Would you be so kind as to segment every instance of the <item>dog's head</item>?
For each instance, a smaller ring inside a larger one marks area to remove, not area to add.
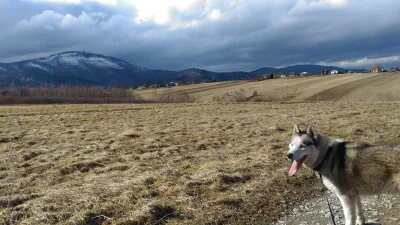
[[[318,156],[317,140],[318,136],[314,129],[312,125],[309,125],[306,132],[300,130],[297,124],[295,124],[293,130],[293,135],[291,141],[289,145],[289,150],[287,154],[287,158],[293,161],[291,168],[289,172],[289,176],[293,176],[297,172],[301,166],[305,163],[309,166],[308,162],[315,162]]]

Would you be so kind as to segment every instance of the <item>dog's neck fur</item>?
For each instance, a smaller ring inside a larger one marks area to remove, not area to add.
[[[314,151],[318,151],[318,154],[312,154],[318,157],[313,158],[309,158],[311,159],[305,162],[305,163],[309,168],[313,169],[316,167],[317,167],[322,164],[325,159],[326,155],[328,154],[329,144],[329,139],[328,137],[323,135],[324,134],[317,133],[317,145],[314,150]]]

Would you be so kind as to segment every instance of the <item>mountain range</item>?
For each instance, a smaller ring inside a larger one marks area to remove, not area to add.
[[[280,68],[266,67],[249,72],[238,71],[232,72],[215,72],[194,68],[187,69],[180,71],[158,70],[153,70],[134,65],[126,61],[113,57],[81,51],[72,51],[68,52],[64,52],[46,57],[11,63],[0,63],[0,87],[5,87],[13,83],[17,86],[21,86],[27,84],[36,86],[44,83],[58,85],[62,84],[92,86],[90,85],[107,86],[117,84],[125,86],[132,86],[156,84],[165,84],[172,81],[181,80],[187,82],[195,82],[209,80],[216,80],[223,81],[235,79],[245,79],[273,72],[284,73],[294,72],[298,74],[305,71],[317,74],[323,69],[331,70],[335,69],[342,72],[346,71],[346,69],[336,67],[316,65],[297,65]]]

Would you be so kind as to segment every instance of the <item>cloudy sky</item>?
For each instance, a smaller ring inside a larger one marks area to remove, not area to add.
[[[397,0],[202,0],[0,0],[0,62],[12,62],[67,51],[81,50],[118,57],[134,64],[152,69],[164,69],[177,70],[194,67],[216,71],[251,70],[266,66],[278,67],[296,64],[312,63],[353,68],[368,67],[377,63],[387,66],[400,66],[400,5]]]

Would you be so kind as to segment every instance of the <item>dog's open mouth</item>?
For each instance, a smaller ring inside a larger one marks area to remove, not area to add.
[[[309,155],[307,155],[303,156],[301,159],[297,160],[294,160],[292,164],[291,168],[289,172],[289,176],[293,176],[299,169],[302,165],[305,160],[308,156]]]

